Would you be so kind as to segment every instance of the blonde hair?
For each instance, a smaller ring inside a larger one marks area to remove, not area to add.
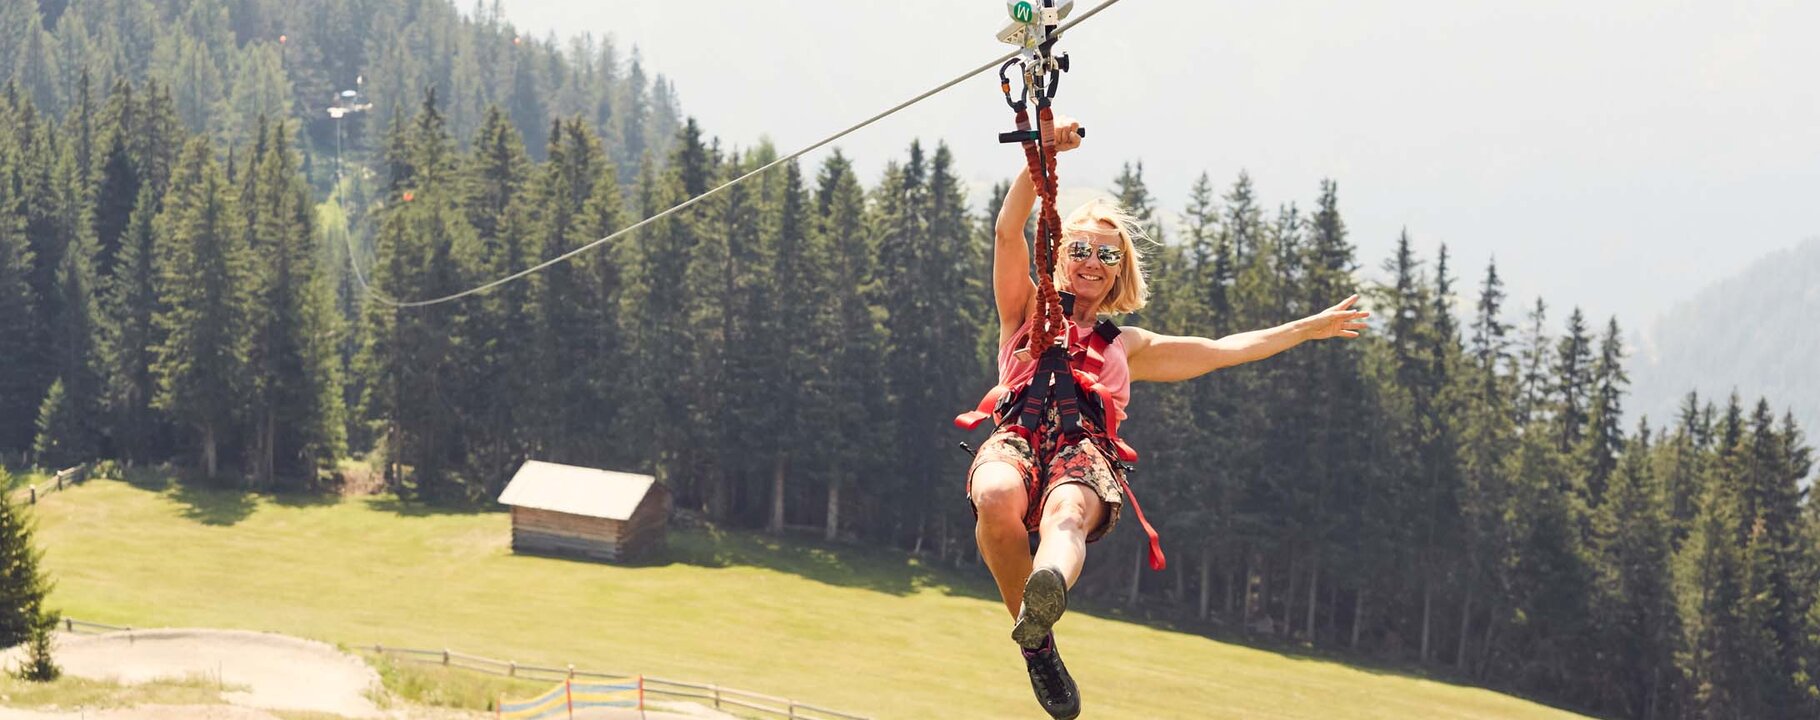
[[[1099,312],[1118,314],[1136,312],[1146,305],[1148,291],[1137,240],[1151,242],[1140,221],[1115,203],[1103,198],[1095,198],[1071,212],[1063,223],[1064,238],[1070,230],[1106,231],[1106,224],[1117,230],[1125,255],[1124,260],[1118,266],[1115,280],[1106,297],[1098,308]],[[1062,262],[1057,262],[1053,279],[1058,289],[1067,290],[1067,277]]]

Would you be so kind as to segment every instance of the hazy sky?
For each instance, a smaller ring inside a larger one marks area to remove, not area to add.
[[[1070,32],[1060,45],[1074,57],[1056,105],[1090,128],[1088,143],[1061,161],[1063,185],[1107,187],[1124,161],[1143,160],[1146,179],[1166,212],[1179,213],[1195,176],[1207,171],[1222,192],[1244,168],[1269,207],[1291,201],[1309,207],[1323,177],[1339,182],[1341,206],[1363,265],[1375,273],[1404,227],[1427,259],[1445,241],[1469,294],[1493,254],[1520,305],[1547,298],[1557,322],[1574,303],[1599,320],[1614,312],[1633,331],[1670,305],[1771,251],[1820,234],[1820,2],[1528,1],[1517,3],[1124,0]],[[1009,50],[992,38],[1006,17],[1000,0],[821,1],[502,0],[507,18],[536,35],[611,34],[623,48],[636,44],[650,68],[673,79],[685,111],[726,142],[745,146],[766,135],[788,153]],[[978,190],[1017,171],[1022,153],[994,141],[1011,123],[994,78],[983,75],[840,142],[870,183],[915,138],[949,143],[963,176]]]

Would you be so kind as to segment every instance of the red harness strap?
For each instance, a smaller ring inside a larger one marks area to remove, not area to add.
[[[989,418],[994,418],[1000,428],[1011,430],[1025,439],[1033,450],[1041,447],[1040,438],[1046,419],[1044,406],[1053,401],[1062,417],[1064,438],[1071,442],[1084,435],[1111,447],[1122,468],[1113,468],[1113,475],[1148,539],[1148,562],[1153,570],[1164,570],[1167,561],[1160,544],[1160,536],[1147,519],[1121,470],[1137,459],[1137,453],[1117,435],[1118,410],[1111,392],[1097,377],[1105,362],[1105,351],[1118,335],[1117,327],[1103,320],[1083,341],[1071,342],[1063,360],[1055,348],[1045,353],[1031,379],[1016,387],[997,385],[983,397],[975,410],[958,415],[955,424],[970,431]],[[1032,482],[1040,481],[1040,474],[1050,458],[1039,457],[1031,469]],[[1079,424],[1082,409],[1090,412],[1093,423]],[[1072,323],[1064,322],[1063,331],[1072,340]],[[1054,364],[1065,361],[1065,370],[1059,373]]]

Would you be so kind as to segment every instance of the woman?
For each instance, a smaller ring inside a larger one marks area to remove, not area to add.
[[[976,541],[1015,622],[1012,636],[1021,646],[1038,699],[1054,718],[1074,718],[1080,711],[1079,695],[1056,651],[1051,628],[1066,609],[1066,593],[1081,573],[1087,544],[1102,537],[1116,524],[1124,499],[1114,439],[1087,422],[1088,436],[1076,442],[1064,441],[1052,409],[1038,432],[1020,432],[1011,416],[998,415],[999,427],[978,451],[968,477],[968,495],[976,514]],[[1131,381],[1173,382],[1193,378],[1217,369],[1268,358],[1308,340],[1358,336],[1369,313],[1351,309],[1357,294],[1321,313],[1272,328],[1215,339],[1162,335],[1136,327],[1121,327],[1109,344],[1102,333],[1089,376],[1113,407],[1100,410],[1114,415],[1101,423],[1111,428],[1124,417]],[[1110,203],[1094,201],[1072,212],[1065,222],[1053,276],[1056,288],[1073,296],[1067,316],[1069,346],[1078,350],[1091,341],[1098,315],[1134,312],[1145,305],[1146,287],[1134,238],[1142,234],[1132,217]],[[1022,348],[1037,301],[1037,288],[1031,280],[1031,252],[1023,232],[1037,192],[1026,168],[1013,182],[997,219],[992,283],[1001,326],[999,361],[1000,385],[1013,388],[1029,384],[1038,364],[1030,349]],[[1079,123],[1057,120],[1057,149],[1064,152],[1080,146]],[[1027,537],[1039,532],[1040,542],[1033,558]]]

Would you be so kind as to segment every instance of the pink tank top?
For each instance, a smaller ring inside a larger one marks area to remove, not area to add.
[[[1123,338],[1119,336],[1108,346],[1104,354],[1104,363],[1098,377],[1100,383],[1110,390],[1118,415],[1119,421],[1123,422],[1127,416],[1125,408],[1130,398],[1130,374]],[[1031,325],[1028,318],[1010,340],[1001,347],[998,354],[999,384],[1011,387],[1026,383],[1034,376],[1036,365],[1035,359],[1019,360],[1013,352],[1023,337],[1029,332]],[[1092,331],[1091,327],[1080,328],[1071,326],[1071,344],[1082,342]]]

